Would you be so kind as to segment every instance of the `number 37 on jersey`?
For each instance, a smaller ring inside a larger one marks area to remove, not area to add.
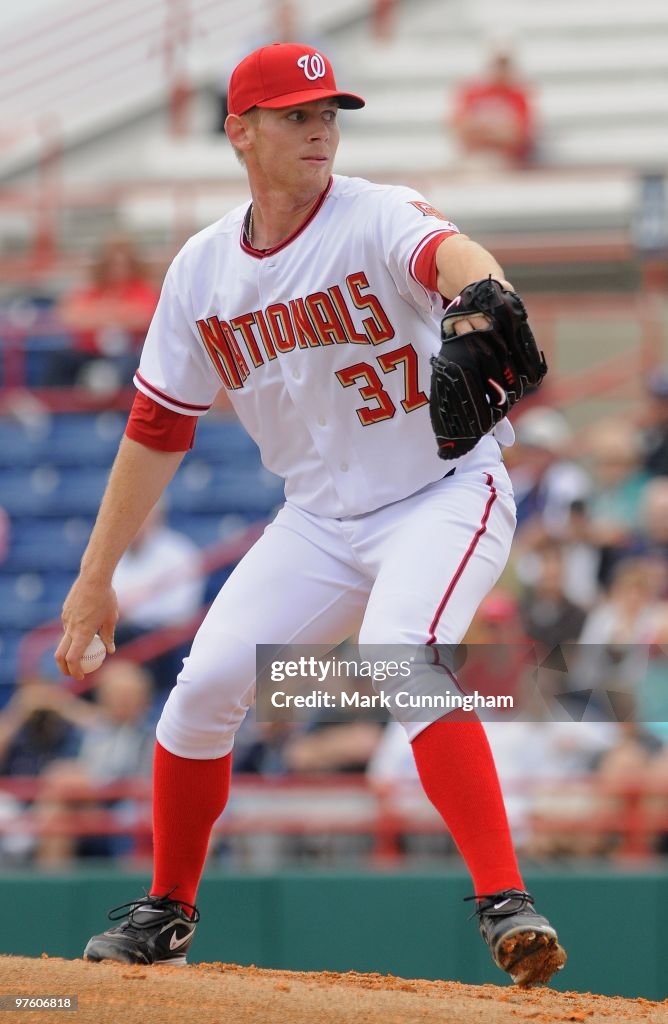
[[[371,293],[366,275],[360,271],[346,276],[344,287],[334,285],[305,297],[275,303],[264,309],[246,313],[226,321],[214,316],[197,321],[198,332],[216,371],[228,391],[243,389],[253,367],[258,368],[282,355],[330,346],[353,345],[373,347],[391,341],[395,335],[394,329],[378,298]],[[384,376],[397,373],[403,378],[403,397],[399,402],[406,414],[427,404],[429,398],[419,387],[418,354],[410,343],[379,353],[376,358],[359,360],[333,372],[343,388],[357,387],[363,404],[355,410],[362,425],[368,426],[394,417],[398,407],[384,385]]]

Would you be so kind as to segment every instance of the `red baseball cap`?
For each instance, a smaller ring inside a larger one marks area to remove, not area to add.
[[[348,109],[359,109],[365,105],[365,101],[357,95],[338,91],[333,70],[327,58],[310,46],[293,43],[275,43],[255,50],[241,61],[231,75],[228,92],[228,112],[239,116],[254,107],[275,109],[328,98],[335,98],[341,107]]]

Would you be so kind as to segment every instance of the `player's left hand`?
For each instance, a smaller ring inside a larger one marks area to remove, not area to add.
[[[489,432],[523,395],[527,387],[539,385],[548,369],[543,354],[538,350],[523,303],[516,293],[490,277],[470,284],[446,308],[441,324],[442,345],[439,354],[432,358],[430,405],[431,422],[437,440],[439,456],[445,460],[456,458],[471,450],[485,433]]]
[[[463,315],[451,319],[452,329],[456,335],[460,336],[466,333],[477,330],[484,330],[490,326],[490,322],[489,318],[481,314],[469,315]]]

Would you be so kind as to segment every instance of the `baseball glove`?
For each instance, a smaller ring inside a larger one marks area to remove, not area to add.
[[[446,460],[457,458],[467,452],[506,415],[528,388],[539,385],[547,371],[547,364],[535,341],[524,306],[518,295],[490,277],[470,284],[447,307],[441,323],[442,344],[439,354],[431,358],[430,414],[440,457]],[[456,335],[453,323],[461,317],[484,313],[490,326]]]

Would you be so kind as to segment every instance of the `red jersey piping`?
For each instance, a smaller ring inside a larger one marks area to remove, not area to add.
[[[438,276],[435,264],[429,268],[429,275],[420,273],[424,268],[424,259],[435,261],[435,254],[441,242],[457,232],[445,230],[437,230],[424,237],[414,250],[409,263],[409,272],[414,279],[425,288],[431,291],[437,291],[436,281]]]
[[[248,224],[250,217],[250,206],[243,220],[240,235],[240,244],[243,251],[254,258],[263,259],[275,254],[289,245],[301,234],[317,215],[332,187],[334,179],[332,177],[305,221],[289,236],[279,244],[270,248],[261,250],[253,248],[249,243],[247,237]]]
[[[145,380],[137,370],[135,376],[140,383],[151,392],[157,396],[185,410],[189,410],[193,412],[207,412],[211,405],[199,405],[186,403],[176,399],[158,389]]]

